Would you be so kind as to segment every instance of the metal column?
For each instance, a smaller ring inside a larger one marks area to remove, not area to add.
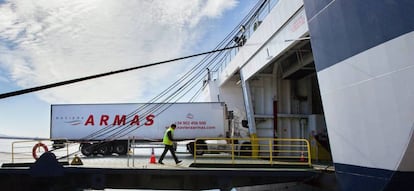
[[[242,86],[242,90],[244,98],[244,102],[246,111],[247,118],[249,126],[249,133],[250,133],[252,137],[253,135],[256,136],[256,128],[254,114],[252,103],[252,101],[250,91],[250,87],[249,82],[244,79],[243,71],[241,70],[240,69],[240,74]]]
[[[254,114],[253,105],[250,92],[250,86],[249,82],[245,80],[243,74],[242,70],[240,70],[240,74],[241,78],[243,95],[244,97],[244,101],[248,123],[250,136],[250,141],[252,145],[252,156],[257,157],[259,152],[258,142],[257,137],[256,127]]]

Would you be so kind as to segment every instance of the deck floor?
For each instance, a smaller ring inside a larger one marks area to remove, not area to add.
[[[26,164],[26,166],[14,167],[6,167],[0,168],[1,185],[12,190],[26,190],[33,186],[42,187],[46,189],[58,187],[83,188],[92,188],[97,189],[110,188],[127,189],[125,188],[154,189],[183,189],[198,190],[218,188],[225,190],[234,187],[269,184],[292,182],[307,180],[313,177],[318,177],[328,166],[314,166],[314,168],[304,167],[296,167],[292,168],[273,166],[271,168],[264,166],[220,166],[220,164],[228,164],[229,160],[223,158],[219,155],[212,155],[206,159],[200,158],[196,159],[197,164],[209,164],[205,166],[194,167],[194,158],[191,154],[179,149],[177,153],[178,158],[184,162],[176,165],[170,153],[167,154],[164,160],[164,165],[150,163],[152,148],[141,148],[134,149],[133,154],[126,156],[100,156],[86,157],[79,154],[80,159],[84,165],[66,165],[71,163],[75,155],[73,155],[68,159],[62,159],[58,162],[66,162],[63,168],[55,165],[51,167],[57,169],[51,174],[47,171],[48,165],[40,164],[44,158],[35,163],[30,153],[14,153],[14,164]],[[0,163],[3,165],[8,164],[12,164],[12,154],[8,152],[0,152]],[[239,162],[255,164],[262,163],[267,163],[270,161],[258,159],[250,161],[244,159],[241,161],[234,161]],[[154,148],[154,155],[157,161],[164,148]],[[56,180],[52,185],[49,180],[52,176]],[[31,183],[24,185],[20,184],[21,180]],[[57,158],[66,152],[60,153],[56,153]],[[70,148],[72,153],[78,148]],[[46,172],[40,172],[39,169],[46,169]]]

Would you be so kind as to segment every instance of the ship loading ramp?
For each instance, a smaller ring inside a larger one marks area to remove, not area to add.
[[[157,160],[163,149],[143,147],[133,149],[128,156],[96,156],[92,157],[74,156],[58,160],[66,151],[60,151],[61,153],[54,151],[41,154],[38,160],[34,160],[30,154],[20,152],[12,153],[14,157],[14,163],[3,163],[0,169],[0,185],[7,190],[60,190],[103,189],[107,188],[120,189],[148,189],[161,190],[165,189],[180,190],[206,190],[211,189],[230,190],[237,187],[299,182],[306,184],[314,184],[326,179],[334,179],[334,171],[328,171],[323,167],[316,167],[310,166],[306,158],[297,158],[297,162],[280,164],[275,164],[276,160],[272,161],[273,165],[269,162],[269,158],[260,158],[243,155],[209,154],[205,154],[201,156],[194,156],[187,152],[183,152],[179,146],[177,155],[183,162],[177,166],[168,153],[164,161],[165,165],[151,163],[152,151],[154,149]],[[82,165],[71,165],[76,158],[82,160]],[[218,147],[220,151],[224,151],[222,147]],[[29,155],[29,158],[20,157]],[[216,164],[210,162],[214,160]],[[199,144],[197,147],[202,148]]]

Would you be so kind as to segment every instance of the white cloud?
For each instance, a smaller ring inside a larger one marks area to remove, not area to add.
[[[233,1],[223,1],[225,2],[214,0],[210,0],[212,1],[206,1],[206,5],[202,8],[202,14],[206,15],[210,17],[218,17],[222,16],[222,11],[221,11],[220,7],[232,7],[236,6],[237,2]]]
[[[236,0],[170,0],[166,1],[154,0],[131,1],[107,0],[63,0],[59,1],[41,0],[17,0],[0,4],[0,69],[6,70],[17,84],[23,88],[32,87],[79,77],[121,69],[187,55],[194,44],[198,42],[203,33],[203,23],[204,19],[220,17],[224,11],[233,8],[236,4]],[[161,67],[157,67],[150,70],[136,71],[84,82],[39,92],[40,98],[52,103],[59,102],[118,102],[145,101],[151,98],[144,94],[149,92],[156,93],[171,82],[165,82],[181,72],[185,65],[172,63]]]

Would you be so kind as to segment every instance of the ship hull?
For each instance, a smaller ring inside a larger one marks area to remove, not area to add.
[[[410,84],[414,79],[414,2],[410,0],[387,1],[367,0],[329,0],[321,1],[305,0],[304,4],[307,15],[312,46],[327,126],[338,182],[342,190],[407,190],[414,186],[414,154],[414,142],[413,138],[414,124],[414,86]]]

